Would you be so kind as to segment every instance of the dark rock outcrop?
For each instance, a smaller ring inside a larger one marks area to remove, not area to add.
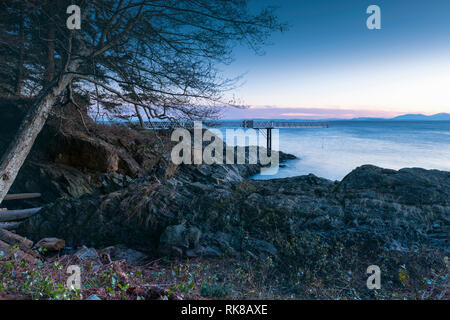
[[[383,200],[408,205],[433,205],[450,206],[449,192],[450,188],[450,172],[444,172],[436,170],[427,170],[419,168],[406,168],[398,171],[394,170],[375,167],[375,166],[366,165],[356,169],[344,178],[340,184],[338,189],[339,193],[345,195],[344,199],[350,199],[354,197],[362,197]]]
[[[283,253],[287,241],[293,238],[299,240],[307,235],[314,234],[325,239],[353,242],[375,242],[380,246],[413,247],[417,244],[449,249],[450,188],[450,173],[423,169],[386,170],[372,166],[363,166],[356,169],[340,182],[334,182],[311,175],[290,178],[261,181],[249,181],[241,179],[223,179],[229,175],[229,169],[224,168],[220,177],[211,175],[212,166],[180,166],[174,177],[168,179],[142,178],[133,181],[128,187],[107,195],[97,196],[88,195],[78,199],[61,199],[50,205],[23,225],[20,232],[32,239],[55,236],[65,239],[71,247],[83,244],[98,246],[120,243],[149,252],[184,256],[207,255],[247,255],[276,257]]]

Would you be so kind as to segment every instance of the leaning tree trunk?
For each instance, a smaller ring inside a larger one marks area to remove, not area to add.
[[[71,74],[65,74],[59,78],[58,82],[54,82],[38,96],[35,103],[31,106],[22,123],[15,137],[3,155],[0,161],[0,204],[8,192],[31,149],[37,136],[42,129],[53,106],[59,97],[64,91],[72,79]]]
[[[135,109],[137,116],[139,120],[140,126],[143,128],[145,128],[145,125],[141,114],[139,110],[137,105],[135,105]]]

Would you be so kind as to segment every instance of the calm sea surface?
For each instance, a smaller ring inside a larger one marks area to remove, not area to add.
[[[418,122],[366,121],[332,121],[329,128],[279,129],[279,150],[298,156],[299,160],[290,161],[274,175],[258,175],[252,178],[257,179],[269,179],[302,175],[312,173],[318,176],[334,180],[340,180],[355,168],[364,164],[371,164],[385,168],[398,169],[408,167],[417,167],[450,171],[450,121],[422,121]]]

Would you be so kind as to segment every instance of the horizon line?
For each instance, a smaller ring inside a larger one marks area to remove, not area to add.
[[[223,119],[233,120],[234,119],[288,119],[322,120],[330,119],[347,120],[362,118],[384,119],[389,120],[401,116],[421,116],[432,117],[438,115],[450,115],[449,113],[443,112],[436,112],[432,113],[428,112],[399,112],[383,110],[369,110],[333,108],[291,108],[269,107],[232,108],[228,108],[221,113]]]

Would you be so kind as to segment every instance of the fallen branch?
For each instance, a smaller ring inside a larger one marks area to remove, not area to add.
[[[0,229],[11,230],[16,228],[23,222],[3,222],[5,223],[0,223]]]
[[[4,252],[7,258],[8,257],[15,257],[19,259],[20,260],[25,260],[29,262],[35,264],[37,264],[41,261],[34,256],[21,250],[15,249],[11,246],[4,242],[0,240],[0,251]]]
[[[12,210],[4,211],[0,212],[0,222],[4,222],[13,221],[24,219],[29,217],[33,215],[41,210],[41,207],[37,208],[35,208],[19,210]]]
[[[39,193],[26,193],[22,194],[7,194],[4,199],[5,200],[11,200],[28,199],[37,198],[41,197],[41,194]]]
[[[26,251],[32,248],[33,244],[33,242],[32,241],[14,233],[7,230],[0,229],[0,240],[1,240],[11,245],[15,245],[19,247],[22,250]]]

